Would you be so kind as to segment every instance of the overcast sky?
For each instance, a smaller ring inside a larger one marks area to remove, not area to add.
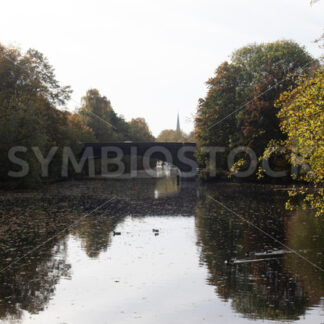
[[[292,39],[305,46],[312,55],[319,57],[322,51],[312,42],[322,34],[324,23],[324,0],[318,2],[311,6],[309,0],[121,0],[93,0],[89,1],[63,0],[50,1],[38,0],[8,0],[1,3],[0,36],[0,43],[18,46],[24,50],[31,47],[43,52],[55,68],[57,77],[62,85],[71,85],[74,91],[72,100],[67,108],[74,111],[87,89],[96,88],[110,99],[114,110],[129,120],[133,117],[145,117],[155,136],[163,129],[176,127],[176,114],[180,113],[181,128],[188,132],[193,128],[193,115],[196,110],[198,99],[206,94],[205,81],[212,76],[217,66],[223,61],[228,59],[233,50],[252,42],[266,42],[284,39]]]

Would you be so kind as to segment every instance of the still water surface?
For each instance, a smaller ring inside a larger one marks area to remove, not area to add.
[[[204,186],[189,182],[178,186],[175,178],[68,182],[51,186],[46,192],[31,192],[3,193],[0,203],[0,270],[27,253],[28,255],[0,273],[0,323],[65,323],[69,324],[96,323],[257,323],[273,322],[324,323],[324,273],[311,264],[324,268],[324,221],[320,218],[314,218],[310,211],[287,212],[284,207],[287,196],[287,188],[276,186],[258,186],[243,184],[216,184]],[[245,221],[251,222],[306,258],[307,262]],[[234,212],[222,208],[209,197],[221,202]],[[95,208],[109,200],[106,206],[93,212]],[[50,237],[55,237],[39,248],[34,249]],[[246,220],[236,217],[235,212]]]

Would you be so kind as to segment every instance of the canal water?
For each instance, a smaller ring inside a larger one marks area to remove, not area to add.
[[[220,183],[203,185],[192,182],[183,182],[179,185],[174,177],[152,179],[96,180],[63,182],[40,191],[2,192],[0,201],[0,323],[64,323],[68,324],[99,323],[169,323],[187,323],[324,323],[324,219],[314,217],[312,210],[284,210],[289,191],[283,186]]]

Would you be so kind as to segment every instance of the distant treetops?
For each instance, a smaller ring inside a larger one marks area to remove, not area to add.
[[[170,129],[166,129],[161,131],[157,138],[157,142],[195,142],[194,134],[194,130],[188,134],[187,134],[181,130],[180,123],[179,113],[177,114],[176,129],[174,130]]]

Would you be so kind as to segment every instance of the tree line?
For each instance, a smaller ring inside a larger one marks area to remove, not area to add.
[[[71,147],[74,153],[78,155],[85,142],[100,142],[132,140],[137,141],[153,141],[154,138],[144,118],[136,118],[128,122],[114,111],[109,100],[95,89],[90,89],[82,99],[82,105],[73,113],[69,112],[62,109],[71,97],[72,89],[68,86],[61,86],[55,76],[54,69],[43,54],[32,48],[23,54],[19,49],[6,47],[0,44],[0,186],[6,186],[13,187],[34,185],[44,181],[41,177],[38,160],[30,149],[24,153],[24,159],[28,161],[30,171],[26,177],[13,179],[8,176],[8,170],[15,170],[18,166],[9,161],[8,154],[10,148],[18,146],[29,148],[37,147],[45,157],[52,146],[59,147],[49,167],[49,176],[46,180],[52,181],[60,178],[62,155],[62,148],[66,146]]]
[[[259,159],[271,156],[271,166],[276,170],[288,170],[288,177],[296,175],[290,171],[295,167],[308,165],[312,172],[303,169],[296,178],[316,185],[323,199],[323,191],[320,187],[323,182],[323,141],[324,137],[323,117],[323,68],[319,61],[312,57],[304,48],[294,41],[285,40],[264,44],[251,44],[234,51],[229,62],[225,61],[217,67],[214,75],[207,81],[208,91],[204,98],[199,99],[195,120],[195,131],[189,134],[174,130],[163,130],[155,140],[160,141],[185,142],[197,141],[196,158],[202,169],[202,177],[207,177],[214,165],[209,165],[209,155],[201,149],[207,146],[221,146],[226,148],[225,154],[217,154],[216,175],[231,175],[233,170],[227,170],[227,153],[237,146],[247,146],[253,150]],[[11,183],[14,187],[37,184],[43,181],[40,175],[39,163],[31,150],[25,152],[23,157],[29,161],[30,169],[28,176],[20,179],[9,179],[8,170],[18,168],[8,160],[8,152],[12,146],[39,147],[44,157],[53,145],[59,148],[49,168],[49,181],[60,179],[62,148],[69,145],[77,155],[85,142],[138,141],[154,141],[154,138],[144,118],[136,118],[128,122],[113,109],[111,102],[96,89],[89,89],[82,99],[80,107],[73,113],[61,109],[71,97],[72,91],[70,87],[60,85],[55,76],[54,70],[44,55],[36,50],[31,49],[24,53],[16,48],[10,48],[0,45],[0,185]],[[244,169],[250,163],[248,158],[244,153],[237,156],[237,169]],[[309,199],[317,206],[322,204],[310,194]],[[279,146],[285,148],[285,152],[273,150]],[[262,168],[259,168],[259,176],[262,176]]]

